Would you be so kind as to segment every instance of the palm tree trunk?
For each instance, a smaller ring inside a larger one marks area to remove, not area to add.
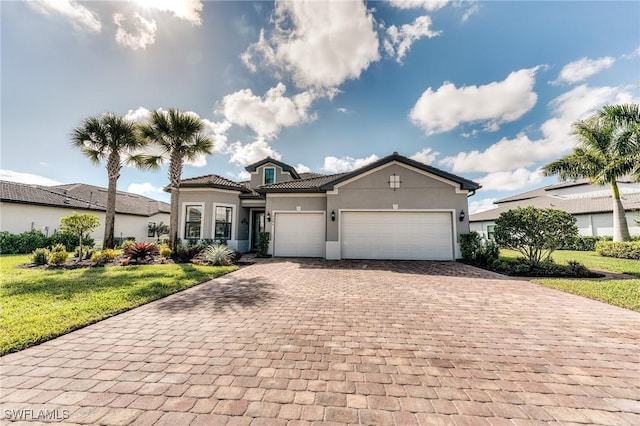
[[[175,252],[177,245],[179,221],[179,186],[182,170],[182,162],[183,160],[179,152],[172,152],[171,155],[169,169],[169,175],[171,194],[170,217],[170,226],[169,243],[171,250]]]
[[[116,201],[117,181],[119,177],[119,172],[121,168],[119,154],[115,152],[110,154],[107,162],[108,180],[108,187],[107,202],[105,218],[105,230],[103,244],[103,249],[107,249],[114,248],[114,233],[115,221]]]
[[[630,235],[623,205],[622,204],[618,187],[615,181],[611,185],[613,204],[613,240],[617,242],[628,241],[630,240]]]

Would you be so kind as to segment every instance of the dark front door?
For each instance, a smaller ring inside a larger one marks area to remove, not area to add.
[[[252,214],[252,250],[257,250],[257,246],[259,239],[259,234],[265,231],[265,211],[253,211]]]

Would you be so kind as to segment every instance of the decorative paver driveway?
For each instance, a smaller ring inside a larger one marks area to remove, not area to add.
[[[544,422],[640,425],[640,314],[521,281],[516,281],[459,264],[428,262],[343,262],[270,260],[101,322],[43,344],[2,358],[1,421],[50,416],[61,422],[87,424],[165,424],[170,425],[356,423],[383,425],[438,424],[533,424]]]

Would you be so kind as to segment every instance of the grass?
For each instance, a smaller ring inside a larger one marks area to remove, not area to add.
[[[580,262],[588,268],[618,273],[622,273],[636,276],[639,279],[614,279],[610,280],[594,279],[558,279],[554,278],[544,279],[534,279],[533,282],[548,287],[615,305],[640,312],[640,262],[635,260],[611,258],[601,256],[594,252],[568,251],[563,250],[553,252],[552,257],[558,263],[565,264],[570,260],[575,260]],[[501,256],[514,258],[520,256],[518,252],[511,250],[501,250]]]
[[[132,308],[166,296],[236,269],[234,266],[218,267],[187,264],[146,265],[137,266],[97,268],[86,268],[71,270],[16,269],[17,265],[29,262],[29,255],[2,255],[0,261],[0,355],[34,345]]]

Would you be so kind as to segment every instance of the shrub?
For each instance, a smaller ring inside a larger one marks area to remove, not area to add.
[[[0,254],[14,254],[18,253],[18,246],[17,242],[18,240],[18,236],[7,231],[2,231],[0,234]]]
[[[91,257],[91,261],[98,264],[104,264],[113,261],[117,255],[116,251],[113,249],[105,249],[103,250],[99,250],[94,252]]]
[[[69,232],[55,232],[50,238],[50,245],[59,244],[63,244],[68,252],[74,252],[79,245],[79,236]],[[92,247],[94,246],[95,242],[94,238],[90,236],[85,236],[83,239],[83,246]]]
[[[224,265],[228,265],[232,263],[233,251],[229,249],[226,245],[218,244],[213,245],[209,245],[197,256],[197,260],[202,263],[217,266]]]
[[[172,255],[175,262],[181,263],[187,263],[198,256],[207,246],[206,245],[196,244],[193,245],[189,244],[179,243],[176,247],[175,251]]]
[[[160,255],[166,258],[168,258],[171,256],[172,252],[172,250],[166,245],[162,245],[159,250]]]
[[[258,238],[257,249],[257,253],[258,257],[267,257],[270,235],[268,232],[260,232]]]
[[[472,231],[468,234],[461,234],[460,241],[462,255],[464,260],[468,263],[483,267],[491,266],[499,257],[499,247],[492,240],[483,240],[476,231]]]
[[[16,253],[32,253],[35,249],[49,246],[49,240],[44,233],[39,230],[35,229],[34,230],[28,231],[22,233],[17,236],[17,242]]]
[[[61,265],[67,262],[69,254],[66,250],[65,246],[62,244],[58,244],[53,246],[50,254],[48,260],[49,263],[56,265]]]
[[[32,253],[31,261],[36,265],[44,265],[48,263],[48,260],[50,255],[50,251],[46,248],[36,248]]]
[[[94,253],[94,251],[93,247],[83,247],[82,250],[82,256],[80,256],[80,246],[76,247],[74,253],[74,257],[78,258],[78,260],[89,259],[91,258]]]
[[[600,256],[628,259],[636,259],[640,260],[640,241],[621,242],[599,241],[596,245],[596,251]]]
[[[564,211],[552,209],[541,209],[532,207],[514,209],[501,213],[496,222],[494,234],[497,244],[502,247],[517,250],[522,254],[532,269],[540,266],[541,263],[550,260],[553,251],[570,243],[578,234],[575,217]]]
[[[81,253],[84,243],[84,238],[88,236],[90,232],[97,228],[100,223],[98,217],[92,214],[79,214],[75,212],[71,215],[60,218],[61,227],[61,231],[71,233],[78,236],[80,249]]]
[[[121,248],[123,249],[132,244],[135,244],[135,238],[128,237],[122,241]]]
[[[586,278],[601,277],[602,274],[593,273],[580,263],[576,261],[569,261],[567,265],[561,265],[556,263],[551,260],[545,260],[536,265],[531,265],[525,258],[513,259],[506,259],[502,258],[493,262],[491,269],[504,274],[514,276],[539,277],[571,277]]]
[[[159,250],[156,244],[154,243],[139,242],[130,244],[124,247],[124,255],[134,261],[139,262],[148,260],[154,256],[159,254]]]

